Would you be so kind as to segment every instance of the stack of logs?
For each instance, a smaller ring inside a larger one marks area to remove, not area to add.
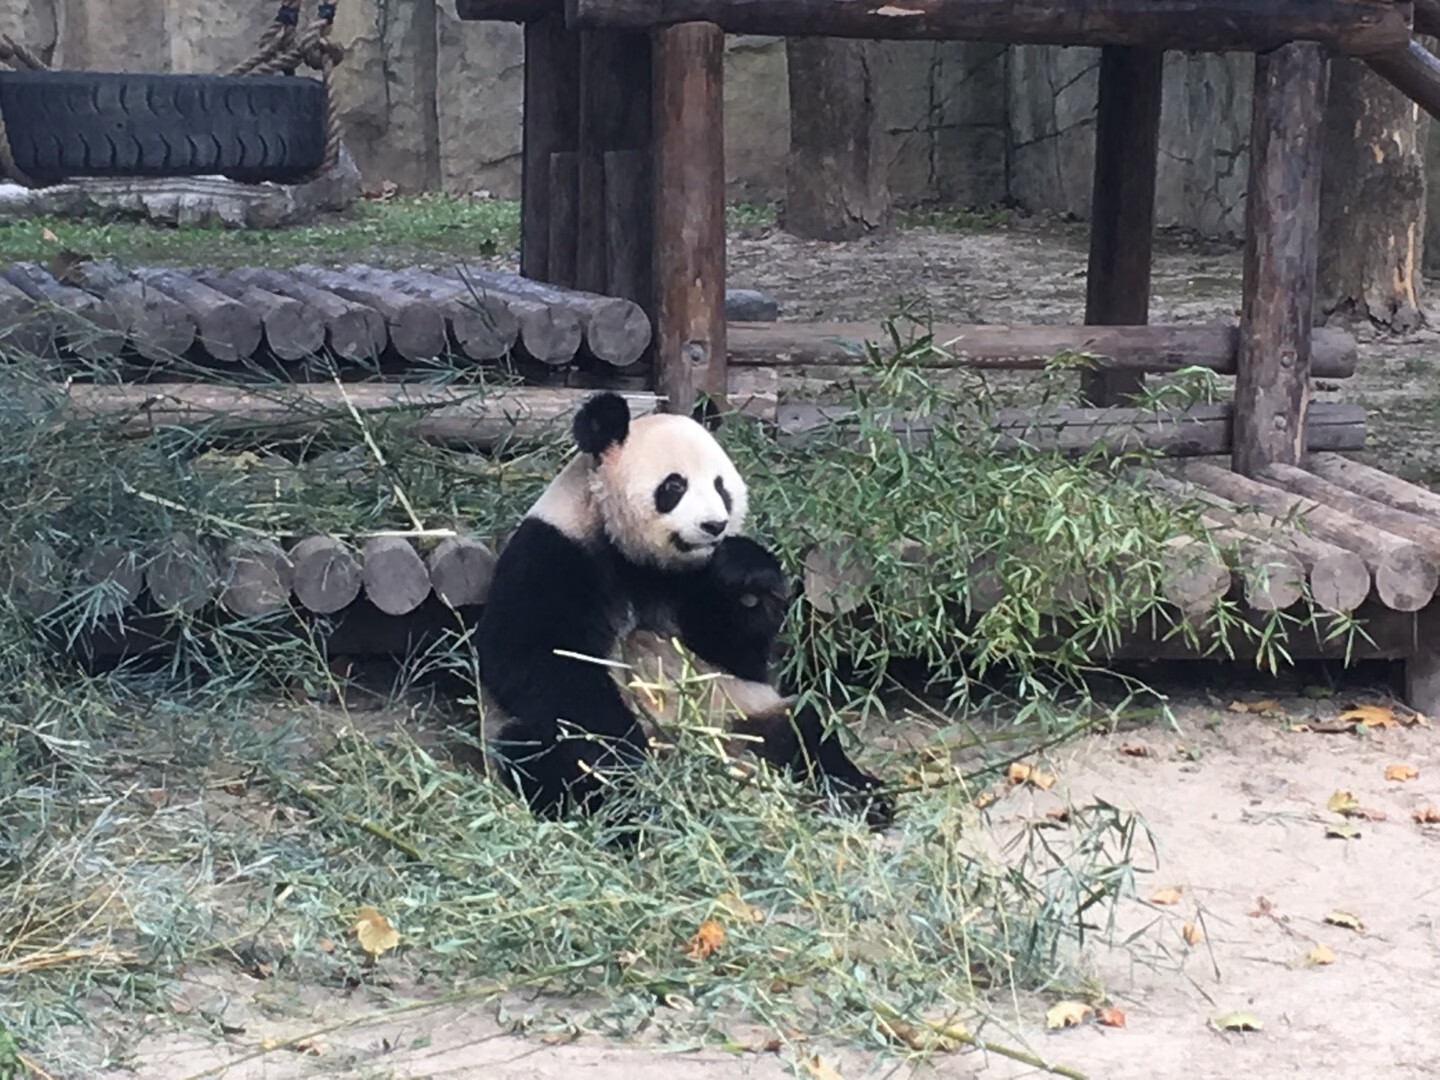
[[[343,363],[371,363],[387,355],[418,363],[452,353],[484,364],[512,357],[555,369],[588,360],[624,375],[641,365],[652,340],[651,323],[642,308],[631,301],[542,284],[511,273],[466,266],[434,271],[420,269],[386,270],[359,264],[334,270],[305,264],[282,270],[250,267],[228,270],[145,268],[126,270],[104,260],[78,260],[50,269],[33,262],[14,263],[0,272],[0,319],[8,344],[36,355],[66,352],[99,361],[128,352],[160,365],[182,356],[213,365],[231,365],[258,358],[294,363],[327,351]]]
[[[1312,454],[1305,469],[1275,466],[1251,480],[1199,458],[1145,474],[1144,481],[1162,498],[1198,502],[1210,538],[1178,538],[1163,555],[1162,596],[1180,615],[1199,622],[1226,595],[1240,598],[1249,615],[1294,608],[1308,596],[1320,611],[1370,619],[1375,644],[1359,648],[1395,652],[1413,646],[1413,618],[1384,625],[1384,615],[1412,616],[1430,603],[1440,582],[1440,496],[1337,454]],[[498,548],[475,537],[384,533],[351,543],[331,535],[220,544],[179,536],[157,551],[140,553],[109,545],[85,553],[72,567],[45,543],[34,543],[8,577],[11,596],[37,616],[69,600],[113,622],[214,609],[240,619],[289,611],[299,615],[352,616],[373,627],[376,616],[423,616],[436,629],[453,625],[453,612],[484,604]],[[847,544],[831,542],[811,548],[803,564],[806,601],[827,614],[845,614],[861,606],[872,577]],[[968,577],[972,613],[979,614],[1004,600],[1005,588],[987,555],[973,561]],[[1085,582],[1059,593],[1082,605],[1088,596]],[[899,556],[923,575],[924,551],[908,551]],[[1321,656],[1345,645],[1308,642]],[[1298,656],[1306,653],[1306,641],[1286,643]]]

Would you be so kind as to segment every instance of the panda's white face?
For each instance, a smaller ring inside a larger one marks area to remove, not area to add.
[[[685,415],[653,414],[632,420],[626,439],[603,450],[591,477],[591,487],[607,535],[628,558],[666,568],[704,564],[723,537],[742,532],[748,506],[746,486],[726,452],[704,426]]]

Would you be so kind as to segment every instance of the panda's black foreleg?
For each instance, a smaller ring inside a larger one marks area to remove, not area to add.
[[[843,803],[864,812],[867,823],[874,827],[882,827],[894,820],[894,799],[880,791],[883,781],[861,769],[846,753],[838,733],[827,732],[820,712],[811,705],[780,715],[754,719],[737,724],[737,730],[761,738],[755,753],[773,766],[839,797]]]

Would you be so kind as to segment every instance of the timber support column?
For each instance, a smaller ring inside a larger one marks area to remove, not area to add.
[[[657,390],[666,397],[665,412],[692,413],[702,392],[723,407],[726,389],[725,254],[725,167],[723,141],[723,31],[711,23],[683,23],[656,31],[654,51],[654,284],[657,300]]]
[[[557,13],[524,24],[524,96],[522,126],[522,213],[520,247],[520,271],[527,279],[551,283],[574,273],[573,199],[561,200],[570,204],[551,207],[552,157],[566,155],[556,160],[573,164],[578,144],[579,102],[580,36],[566,28],[563,14]],[[552,230],[556,245],[566,250],[552,252]],[[553,220],[566,222],[556,229]]]
[[[1085,321],[1088,325],[1144,325],[1148,320],[1154,225],[1154,211],[1162,89],[1163,50],[1126,46],[1106,46],[1101,52]],[[1138,372],[1090,372],[1082,376],[1082,395],[1091,405],[1117,405],[1141,391],[1144,375]]]
[[[1304,453],[1303,436],[1308,399],[1319,219],[1320,187],[1328,61],[1323,45],[1297,41],[1257,55],[1252,119],[1243,282],[1243,303],[1238,346],[1234,420],[1233,469],[1248,476],[1271,464],[1298,465]]]

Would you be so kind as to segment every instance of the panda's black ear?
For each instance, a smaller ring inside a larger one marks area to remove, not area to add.
[[[595,395],[588,399],[575,416],[573,424],[573,433],[576,444],[581,452],[597,456],[610,447],[624,442],[628,434],[630,415],[628,401],[617,393],[607,391]]]

